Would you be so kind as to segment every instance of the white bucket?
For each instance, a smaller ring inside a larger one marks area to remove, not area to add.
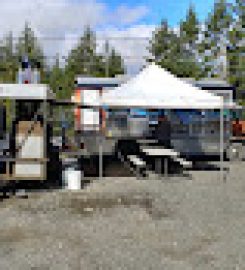
[[[68,184],[68,172],[72,170],[72,168],[70,167],[68,168],[66,168],[66,169],[62,171],[62,186],[63,188],[67,188]]]
[[[66,174],[67,180],[67,188],[70,190],[80,190],[81,188],[81,180],[82,174],[81,176],[81,171],[77,170],[67,170]]]

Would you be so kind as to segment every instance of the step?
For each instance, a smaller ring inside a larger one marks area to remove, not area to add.
[[[179,158],[174,158],[174,161],[179,162],[182,166],[187,167],[191,167],[192,166],[192,162],[190,161],[185,160],[182,158],[177,157]]]
[[[166,148],[163,146],[140,146],[141,151],[147,154],[148,155],[165,156],[174,157],[178,157],[179,153],[171,149]]]
[[[122,162],[126,162],[126,157],[119,151],[118,150],[117,155],[118,159]]]
[[[128,161],[130,161],[136,165],[137,166],[145,166],[146,164],[143,160],[135,155],[130,155],[126,157],[130,160]]]
[[[151,144],[158,143],[158,140],[150,139],[141,139],[137,140],[138,143],[143,144]]]

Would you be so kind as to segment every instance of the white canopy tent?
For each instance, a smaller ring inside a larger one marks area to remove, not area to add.
[[[199,109],[203,110],[208,109],[220,109],[220,146],[221,176],[224,177],[223,170],[224,135],[224,129],[223,108],[235,108],[235,103],[230,104],[224,103],[222,97],[215,95],[205,90],[202,90],[176,77],[156,64],[150,64],[136,76],[127,82],[118,87],[103,94],[100,98],[100,100],[87,100],[83,105],[94,107],[126,108],[163,109]],[[100,159],[102,163],[102,154]]]
[[[85,105],[98,106],[121,107],[155,108],[170,109],[219,109],[224,107],[231,107],[235,104],[223,104],[222,98],[211,93],[205,90],[202,90],[176,77],[167,71],[155,64],[151,64],[147,67],[135,77],[113,90],[105,92],[99,100],[94,100],[86,101]]]

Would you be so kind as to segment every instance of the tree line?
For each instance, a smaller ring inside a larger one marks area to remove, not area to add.
[[[69,52],[65,65],[61,65],[59,55],[57,54],[54,64],[50,66],[41,47],[39,42],[30,26],[26,23],[23,31],[16,43],[12,33],[9,33],[1,43],[0,50],[0,82],[16,82],[17,73],[23,57],[27,57],[32,67],[37,67],[40,71],[41,83],[48,83],[53,91],[55,91],[59,98],[65,98],[70,97],[71,93],[74,88],[74,80],[76,75],[92,76],[99,77],[113,77],[118,74],[124,74],[125,70],[122,57],[107,42],[105,46],[106,53],[96,53],[96,34],[88,27],[86,28],[82,37],[80,38],[77,46]]]
[[[244,35],[244,0],[234,0],[233,4],[229,4],[224,0],[218,0],[204,22],[200,22],[196,13],[194,5],[190,6],[184,19],[180,21],[178,27],[174,30],[169,25],[167,20],[162,20],[161,24],[154,31],[148,46],[150,57],[146,59],[149,63],[152,60],[179,77],[192,77],[197,79],[205,77],[217,77],[227,80],[239,89],[245,89],[245,80]],[[15,82],[20,60],[23,55],[27,56],[33,65],[40,68],[42,83],[48,83],[59,98],[69,98],[74,88],[74,77],[79,74],[87,76],[106,77],[113,77],[119,74],[124,74],[126,70],[123,57],[107,42],[102,53],[97,52],[96,33],[89,27],[86,28],[78,43],[69,53],[65,65],[61,65],[59,55],[57,55],[55,62],[52,66],[49,65],[40,44],[30,26],[26,24],[24,29],[16,43],[11,32],[2,40],[0,48],[0,82]]]
[[[163,20],[160,26],[155,30],[148,50],[152,53],[153,59],[163,67],[180,77],[193,77],[197,79],[204,77],[217,77],[227,80],[239,89],[245,89],[245,60],[244,27],[245,17],[244,19],[245,9],[244,0],[237,0],[231,5],[224,0],[220,0],[215,2],[213,9],[208,15],[204,23],[201,23],[198,19],[193,5],[190,6],[187,12],[186,18],[180,22],[177,30],[173,31],[166,20]],[[148,59],[150,62],[152,59]]]

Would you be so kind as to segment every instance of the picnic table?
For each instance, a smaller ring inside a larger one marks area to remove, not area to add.
[[[162,167],[162,157],[164,160],[164,174],[166,178],[168,175],[168,159],[171,158],[176,161],[180,163],[182,165],[187,166],[185,165],[190,165],[190,162],[183,160],[185,159],[179,158],[179,154],[178,152],[173,150],[174,149],[170,149],[160,146],[141,146],[141,151],[148,155],[149,156],[154,156],[155,158],[155,166],[156,172],[160,175],[161,175]]]

